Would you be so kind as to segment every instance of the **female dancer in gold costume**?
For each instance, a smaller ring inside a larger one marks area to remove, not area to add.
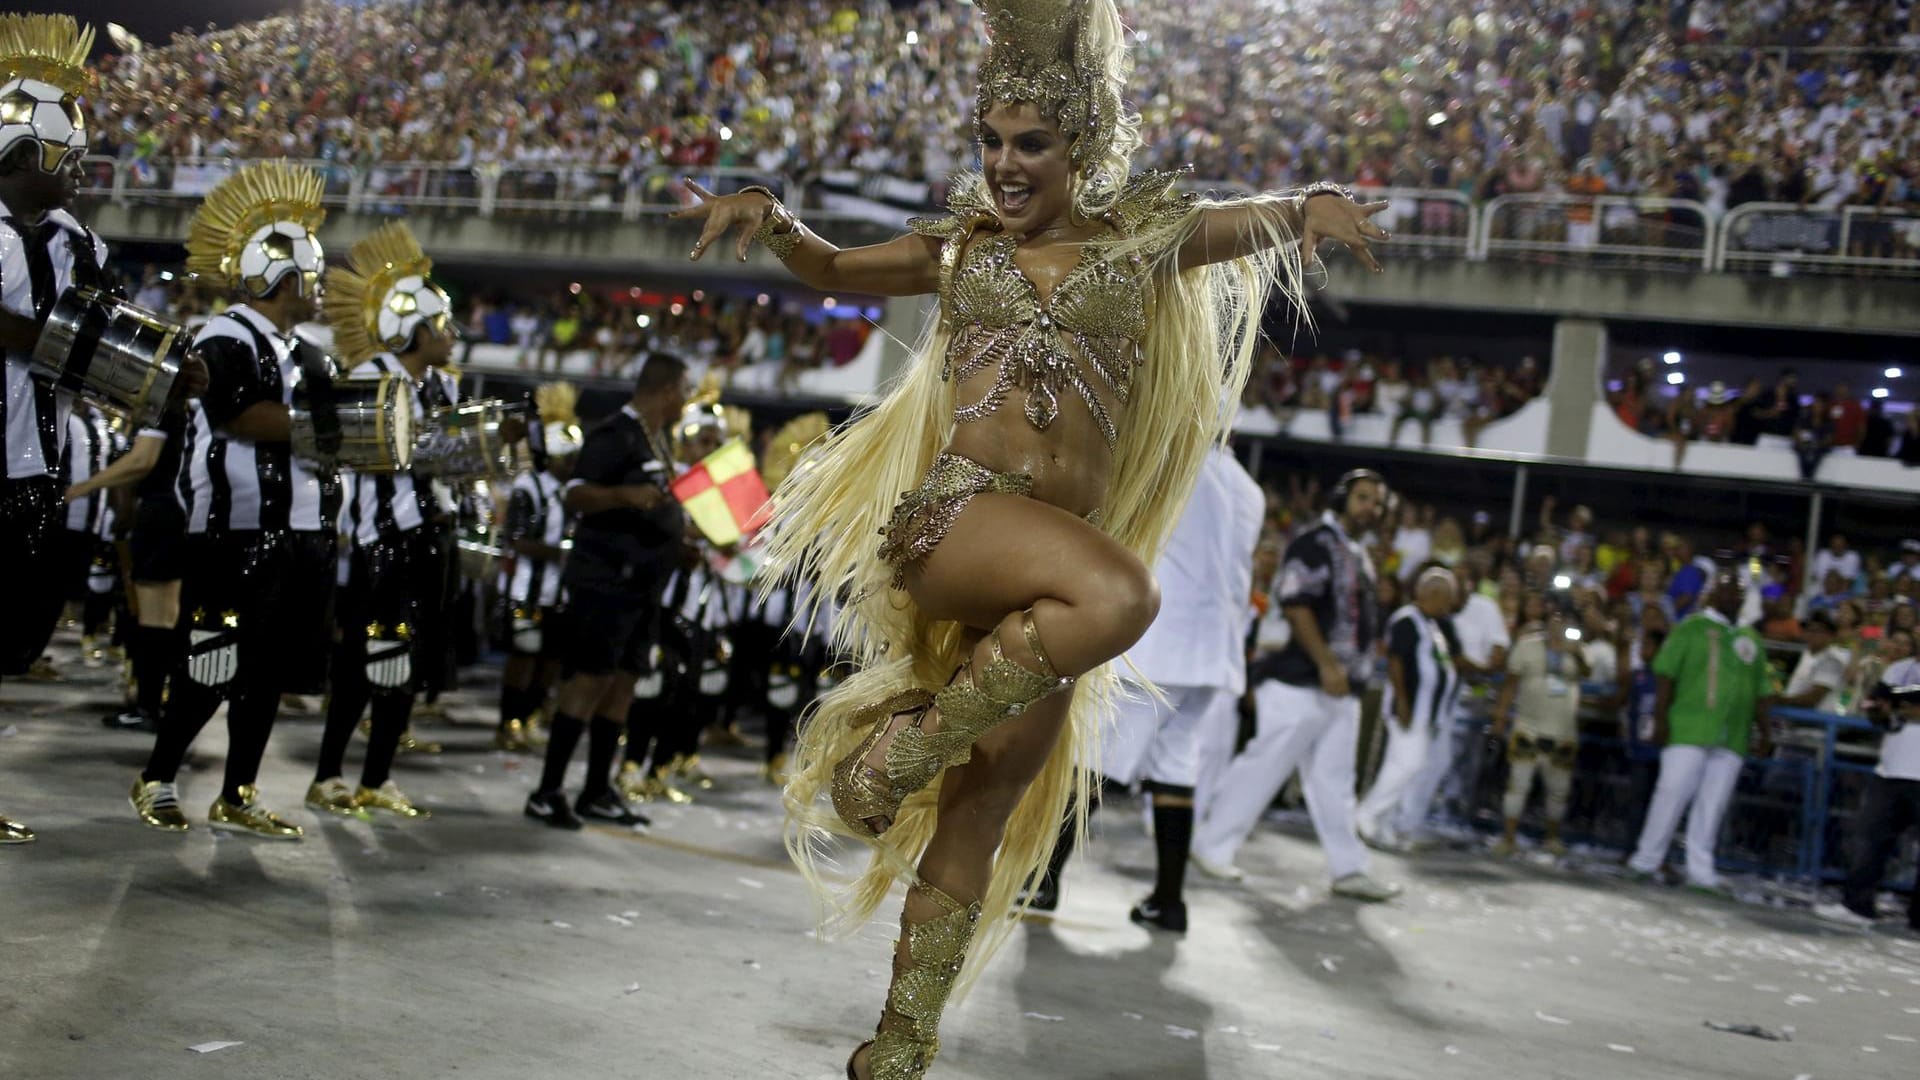
[[[884,244],[843,250],[809,232],[769,191],[712,196],[678,214],[705,222],[692,259],[736,229],[739,258],[758,239],[801,281],[824,292],[939,296],[940,310],[912,366],[877,405],[837,433],[780,488],[769,554],[772,565],[811,579],[815,601],[845,596],[834,637],[860,660],[860,670],[821,699],[801,732],[787,793],[790,851],[823,896],[821,842],[833,831],[871,841],[877,855],[829,921],[857,926],[902,878],[909,884],[889,993],[876,1034],[847,1064],[852,1080],[912,1080],[923,1075],[938,1048],[937,1022],[982,927],[969,976],[1011,929],[1007,914],[1024,882],[1047,861],[1068,804],[1082,808],[1096,726],[1114,682],[1108,666],[1148,629],[1159,602],[1149,567],[1185,504],[1208,444],[1223,437],[1248,372],[1264,307],[1274,285],[1300,302],[1302,267],[1321,238],[1342,242],[1377,272],[1368,244],[1387,235],[1368,218],[1387,204],[1356,204],[1334,185],[1218,203],[1176,192],[1171,174],[1128,175],[1138,120],[1124,110],[1125,33],[1112,0],[981,0],[989,36],[974,113],[983,171],[956,178],[948,217],[912,221],[910,233]]]

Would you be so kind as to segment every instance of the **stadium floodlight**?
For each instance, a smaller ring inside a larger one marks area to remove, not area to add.
[[[1890,392],[1886,387],[1875,388],[1872,392],[1872,397],[1876,399],[1885,399],[1890,396]]]
[[[1682,355],[1677,351],[1668,351],[1663,354],[1663,362],[1668,365],[1676,365],[1682,362]]]
[[[1884,376],[1889,379],[1894,379],[1902,377],[1903,372],[1901,368],[1897,367],[1887,367],[1884,372]]]
[[[824,298],[822,304],[823,308],[830,310],[837,306],[837,299],[830,296]]]
[[[652,322],[652,317],[648,314],[643,313],[636,317],[636,323],[639,328],[644,329],[649,327]]]
[[[1680,385],[1684,383],[1685,379],[1684,373],[1679,371],[1674,371],[1667,375],[1667,382],[1671,385]]]

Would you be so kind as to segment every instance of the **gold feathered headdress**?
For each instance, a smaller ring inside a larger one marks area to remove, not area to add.
[[[733,438],[748,438],[751,433],[751,415],[746,409],[720,404],[725,381],[718,372],[710,370],[703,377],[700,384],[689,398],[674,429],[675,452],[681,452],[690,438],[709,428],[718,428],[722,440]]]
[[[268,295],[288,273],[299,273],[303,294],[312,295],[324,263],[324,253],[315,233],[325,219],[323,177],[316,171],[274,159],[246,166],[217,184],[194,215],[187,241],[187,269],[194,274],[212,277],[259,298]]]
[[[994,103],[1031,103],[1058,122],[1064,135],[1071,141],[1070,160],[1088,177],[1100,170],[1115,139],[1122,112],[1118,83],[1121,73],[1109,71],[1108,56],[1094,37],[1095,22],[1092,4],[1112,0],[977,0],[987,19],[989,46],[978,73],[975,122],[980,125]]]
[[[543,449],[549,457],[561,456],[578,451],[582,445],[583,437],[577,413],[578,390],[573,384],[564,382],[551,382],[539,385],[534,392],[534,401],[541,428]]]
[[[776,489],[798,466],[807,450],[827,434],[830,426],[827,415],[822,412],[812,412],[794,418],[773,434],[765,451],[761,470],[762,478],[769,489]]]
[[[76,100],[90,86],[91,70],[86,66],[94,35],[91,27],[82,28],[73,17],[61,15],[0,14],[0,156],[10,155],[22,142],[37,144],[39,169],[53,174],[88,148],[85,118]]]
[[[0,15],[0,84],[20,79],[32,79],[56,87],[66,95],[77,97],[85,93],[90,86],[92,74],[87,62],[95,36],[92,26],[81,26],[71,15],[10,14]]]
[[[423,321],[445,326],[450,306],[446,294],[429,277],[433,265],[410,230],[403,222],[388,222],[354,244],[345,265],[328,268],[325,309],[339,350],[356,365],[383,351],[405,350]]]

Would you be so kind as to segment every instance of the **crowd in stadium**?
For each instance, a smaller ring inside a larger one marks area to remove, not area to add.
[[[1262,0],[1204,0],[1196,5],[1122,4],[1138,40],[1134,104],[1144,117],[1145,165],[1192,167],[1198,177],[1275,189],[1333,175],[1364,185],[1453,189],[1476,198],[1515,193],[1633,194],[1698,199],[1714,214],[1746,201],[1905,207],[1920,203],[1920,76],[1913,53],[1867,51],[1920,42],[1920,6],[1901,0],[1842,6],[1791,0],[1760,3],[1507,0],[1468,6],[1377,0],[1277,4]],[[939,181],[971,160],[971,140],[945,103],[964,99],[981,44],[963,4],[781,0],[711,9],[661,0],[558,0],[501,7],[430,2],[329,5],[174,41],[103,62],[103,92],[93,96],[99,151],[140,170],[163,158],[286,156],[355,165],[420,160],[466,169],[493,163],[617,167],[636,180],[655,167],[745,166],[804,180],[832,168]],[[1910,255],[1920,237],[1894,229],[1860,239],[1861,254]]]

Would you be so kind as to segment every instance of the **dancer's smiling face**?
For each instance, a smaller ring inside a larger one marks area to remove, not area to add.
[[[994,206],[1004,229],[1013,233],[1028,233],[1067,221],[1071,205],[1069,143],[1056,121],[1042,114],[1036,106],[1026,103],[996,103],[982,118],[979,129],[983,170]]]

